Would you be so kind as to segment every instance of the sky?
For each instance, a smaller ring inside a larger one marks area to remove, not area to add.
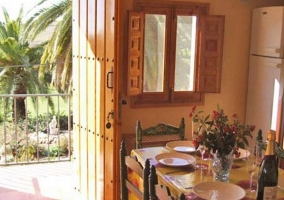
[[[0,0],[0,21],[5,21],[4,18],[2,10],[2,6],[3,8],[4,6],[9,14],[9,15],[12,20],[17,18],[19,11],[22,5],[23,5],[24,11],[24,13],[26,13],[33,7],[42,0]],[[60,0],[48,0],[49,4],[50,3],[58,2]]]

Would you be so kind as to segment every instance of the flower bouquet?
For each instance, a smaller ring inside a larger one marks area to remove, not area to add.
[[[227,182],[229,178],[230,170],[233,163],[234,156],[239,157],[240,155],[239,148],[245,149],[246,146],[248,146],[248,137],[253,138],[252,133],[256,127],[253,125],[249,125],[245,126],[240,123],[236,114],[232,114],[232,121],[229,120],[229,118],[222,109],[218,105],[216,110],[213,111],[212,115],[202,116],[203,111],[197,111],[195,105],[192,109],[190,116],[192,118],[192,122],[198,124],[197,131],[193,130],[193,143],[197,150],[199,145],[202,145],[206,147],[210,153],[214,155],[213,168],[214,179],[218,181],[222,181]]]
[[[244,125],[240,123],[236,114],[232,114],[231,122],[229,118],[225,113],[224,110],[217,105],[217,111],[215,109],[211,115],[202,116],[203,111],[198,111],[194,105],[189,116],[194,124],[198,124],[197,130],[193,130],[193,144],[197,149],[199,145],[204,145],[208,150],[210,152],[214,154],[217,150],[219,154],[227,155],[234,151],[235,156],[238,157],[239,153],[238,148],[246,149],[244,148],[249,145],[248,142],[248,137],[253,138],[252,133],[256,127],[253,125]]]

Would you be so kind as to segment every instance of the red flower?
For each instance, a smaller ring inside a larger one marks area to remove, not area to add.
[[[237,130],[237,129],[233,124],[231,127],[231,131],[234,132],[238,131]]]
[[[226,132],[230,132],[230,128],[228,127],[224,127],[223,131]]]
[[[197,136],[198,141],[202,141],[204,137],[202,136],[204,135],[198,135],[198,138]]]
[[[192,144],[195,146],[193,147],[198,147],[199,145],[199,143],[195,138],[192,142]]]
[[[218,122],[216,125],[215,123],[216,128],[220,128],[221,126],[220,122],[219,124]]]
[[[220,113],[216,111],[213,111],[213,115],[212,118],[213,120],[217,120],[220,116]]]

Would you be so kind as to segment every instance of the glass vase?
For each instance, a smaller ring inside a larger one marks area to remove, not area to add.
[[[234,151],[232,151],[228,154],[220,154],[217,150],[214,154],[213,165],[213,173],[215,181],[228,182],[229,180],[229,176],[231,168],[233,163],[234,157]]]

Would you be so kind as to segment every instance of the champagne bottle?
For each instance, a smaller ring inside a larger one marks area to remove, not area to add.
[[[276,199],[277,194],[278,176],[278,168],[277,159],[275,153],[275,148],[276,132],[272,130],[268,131],[267,139],[268,141],[266,149],[265,154],[262,160],[260,169],[258,177],[257,194],[257,200],[274,199]]]

